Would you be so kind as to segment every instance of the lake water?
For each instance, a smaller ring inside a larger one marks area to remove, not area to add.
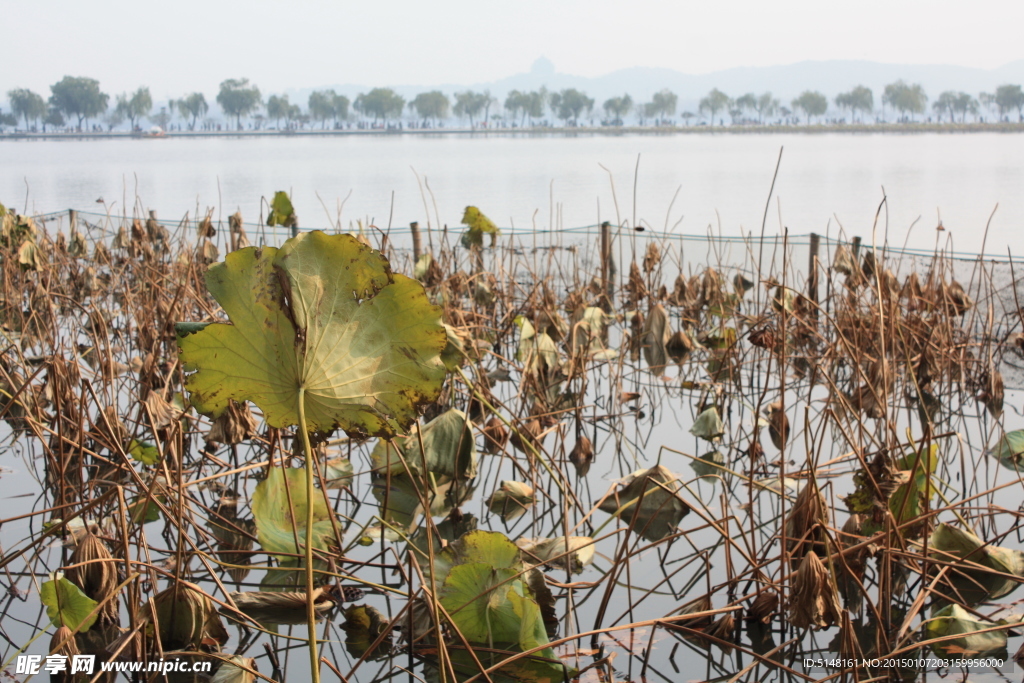
[[[522,229],[593,225],[602,220],[642,222],[655,229],[702,235],[711,227],[725,235],[758,234],[780,148],[784,150],[767,223],[767,234],[778,234],[784,224],[792,234],[845,232],[871,241],[873,221],[884,191],[888,197],[888,237],[890,245],[933,249],[939,216],[956,251],[979,251],[988,218],[998,203],[985,251],[996,255],[1024,251],[1024,136],[1009,134],[699,134],[677,135],[383,135],[184,138],[99,140],[0,141],[0,202],[35,212],[103,209],[99,197],[118,215],[125,205],[157,210],[163,220],[219,206],[222,218],[240,208],[247,223],[260,217],[261,199],[280,189],[291,190],[302,227],[325,227],[337,220],[339,204],[348,196],[341,215],[343,227],[360,218],[381,226],[405,226],[412,221],[458,225],[465,205],[475,204],[501,226]],[[436,202],[421,193],[413,168],[426,180]],[[878,242],[885,238],[885,213],[878,225]]]

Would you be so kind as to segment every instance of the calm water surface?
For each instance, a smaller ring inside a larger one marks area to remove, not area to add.
[[[603,220],[636,220],[660,230],[667,226],[680,233],[701,234],[710,227],[726,235],[758,233],[780,147],[785,147],[766,228],[772,235],[784,225],[794,234],[819,233],[859,235],[868,241],[884,188],[889,206],[878,226],[879,242],[887,229],[890,244],[934,248],[940,216],[957,251],[979,251],[987,219],[998,204],[984,251],[995,254],[1024,252],[1024,135],[994,134],[856,134],[489,136],[478,135],[293,137],[132,140],[0,141],[0,202],[36,212],[103,208],[95,201],[102,197],[116,214],[137,202],[168,220],[217,206],[225,216],[239,208],[248,222],[260,217],[260,197],[290,188],[303,227],[323,227],[336,220],[343,199],[342,226],[358,219],[399,226],[413,221],[458,224],[465,204],[475,204],[502,226],[520,229],[583,226]],[[437,203],[422,195],[413,168],[427,181]]]

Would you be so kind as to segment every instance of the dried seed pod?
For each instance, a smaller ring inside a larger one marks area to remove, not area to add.
[[[817,630],[829,627],[840,620],[842,611],[836,587],[827,569],[813,550],[805,556],[793,578],[792,587],[788,607],[788,619],[796,628],[813,628]]]
[[[66,662],[81,654],[76,642],[74,633],[69,627],[62,625],[55,632],[50,642],[50,654],[63,656]],[[66,666],[65,670],[52,673],[50,677],[51,683],[70,683],[79,677],[70,673],[70,666]]]
[[[676,363],[681,364],[686,357],[694,350],[695,344],[691,338],[684,332],[680,330],[673,333],[666,343],[666,349],[668,354]]]
[[[539,450],[541,446],[541,441],[539,437],[543,429],[539,419],[533,418],[524,423],[520,422],[518,429],[511,434],[510,441],[515,448],[527,455],[531,454],[528,444]]]
[[[199,238],[213,238],[216,234],[216,230],[212,222],[212,213],[208,213],[198,225],[197,234]]]
[[[748,337],[751,344],[757,347],[770,350],[774,349],[776,341],[774,331],[769,327],[762,327],[751,332]]]
[[[770,437],[775,447],[781,451],[784,450],[790,434],[790,427],[788,419],[785,413],[781,402],[774,402],[768,406],[769,414],[769,431]]]
[[[725,613],[718,619],[707,629],[706,633],[723,641],[729,642],[733,642],[735,638],[735,632],[736,622],[731,613]],[[727,652],[731,652],[732,648],[726,645],[719,643],[714,643]]]
[[[223,414],[215,420],[206,438],[210,441],[232,445],[240,443],[250,438],[256,433],[257,425],[246,402],[239,403],[232,400]]]
[[[749,280],[741,273],[737,273],[733,278],[733,285],[737,293],[741,296],[754,287],[754,282]]]
[[[859,271],[857,263],[849,247],[845,245],[841,244],[836,249],[833,260],[832,269],[835,271],[848,276],[852,276]]]
[[[692,303],[691,298],[691,291],[687,280],[681,273],[676,279],[674,285],[674,289],[669,299],[669,303],[682,307],[688,306]]]
[[[237,514],[238,499],[233,495],[223,495],[209,522],[212,534],[217,540],[217,556],[220,561],[228,565],[235,565],[224,569],[237,584],[243,581],[250,571],[251,558],[255,532],[255,522],[251,519],[238,519]]]
[[[963,288],[957,281],[953,280],[948,286],[943,285],[942,290],[943,298],[946,302],[949,315],[963,316],[974,304],[972,300],[966,293]]]
[[[643,269],[645,273],[650,274],[660,265],[661,259],[661,253],[658,244],[654,242],[650,242],[647,247],[646,254],[643,261]]]
[[[826,553],[825,539],[829,520],[827,504],[819,489],[813,481],[809,481],[802,488],[786,520],[786,533],[789,540],[790,552],[795,559],[801,558],[809,551]]]
[[[509,433],[499,418],[492,416],[487,422],[482,431],[484,438],[484,452],[490,454],[497,454],[504,450],[509,438]]]
[[[977,398],[984,405],[992,417],[997,419],[1001,416],[1003,408],[1005,388],[1002,373],[997,370],[993,369],[984,373],[983,380],[983,387]]]
[[[231,238],[231,249],[232,251],[244,248],[250,245],[248,238],[243,227],[243,220],[240,212],[236,212],[229,217],[229,227]]]
[[[575,468],[579,477],[585,477],[589,471],[590,467],[594,460],[595,456],[592,444],[589,438],[584,436],[580,436],[569,455],[569,459]]]
[[[154,611],[158,625],[157,634],[164,650],[185,649],[198,649],[206,639],[211,639],[222,645],[227,642],[229,637],[222,624],[211,599],[199,587],[184,581],[179,581],[152,598],[153,613],[148,605],[143,606],[140,617],[148,621],[152,621]]]
[[[685,604],[677,610],[678,615],[698,614],[704,612],[710,611],[712,608],[710,597],[704,595]],[[712,616],[703,615],[697,616],[683,622],[688,628],[695,629],[704,629],[709,627],[712,623]]]
[[[152,418],[154,428],[158,430],[165,429],[168,427],[180,417],[181,411],[176,408],[166,401],[160,393],[156,391],[150,390],[144,402],[145,403]]]
[[[764,450],[759,440],[755,437],[750,443],[747,450],[747,454],[751,461],[756,463],[759,460],[764,457]]]
[[[755,621],[759,621],[766,624],[769,623],[779,604],[780,600],[779,595],[774,591],[769,589],[758,594],[747,611],[748,618]]]
[[[99,617],[109,623],[118,623],[119,601],[116,591],[118,583],[117,569],[112,555],[104,542],[89,530],[80,536],[70,559],[65,575],[67,579],[76,585],[90,598],[98,602],[106,601],[101,610]]]

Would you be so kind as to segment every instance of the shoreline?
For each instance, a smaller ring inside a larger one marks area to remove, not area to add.
[[[838,124],[791,126],[641,126],[607,127],[549,127],[476,129],[464,128],[342,129],[279,131],[275,130],[211,131],[172,131],[160,136],[142,135],[126,131],[92,132],[0,133],[0,141],[13,140],[82,140],[126,139],[153,140],[176,138],[235,138],[290,137],[387,136],[442,136],[455,135],[489,137],[522,137],[561,136],[565,137],[643,135],[688,135],[827,134],[834,133],[857,134],[910,134],[933,133],[958,134],[981,133],[1024,133],[1024,122],[1001,123],[940,124],[936,123]]]

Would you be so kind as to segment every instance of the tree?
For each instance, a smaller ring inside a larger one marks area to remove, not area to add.
[[[247,78],[241,79],[229,79],[222,82],[216,100],[226,114],[236,118],[236,129],[242,130],[241,116],[247,116],[259,109],[262,103],[260,89],[254,85],[250,86]]]
[[[418,116],[423,119],[424,123],[429,119],[434,118],[435,127],[441,118],[447,118],[450,108],[450,102],[448,97],[441,92],[437,90],[418,94],[408,106],[416,111]]]
[[[271,95],[268,99],[266,105],[267,118],[274,119],[276,123],[276,127],[280,128],[280,118],[289,118],[290,105],[288,95],[279,96],[277,95]]]
[[[118,115],[128,119],[132,130],[135,130],[137,120],[148,115],[152,109],[153,103],[148,87],[140,87],[137,91],[130,96],[123,94],[117,97],[116,111]]]
[[[98,81],[90,78],[65,76],[60,82],[50,86],[51,91],[50,104],[67,117],[76,117],[78,121],[77,129],[81,130],[83,122],[90,118],[103,114],[107,109],[109,99],[108,95],[100,91]]]
[[[55,107],[51,107],[42,121],[43,131],[46,132],[47,125],[55,127],[61,127],[65,125],[65,120],[60,110]]]
[[[590,112],[593,108],[594,104],[594,100],[586,96],[586,94],[573,88],[563,90],[552,97],[552,108],[557,110],[557,117],[567,122],[571,118],[574,126],[578,125],[578,117],[585,111]]]
[[[886,86],[882,98],[883,104],[888,104],[900,112],[902,120],[909,111],[912,119],[913,114],[923,113],[928,99],[920,84],[907,85],[902,79]]]
[[[537,91],[531,91],[524,101],[525,106],[524,117],[529,116],[531,120],[531,125],[535,120],[544,117],[544,112],[549,100],[549,96],[547,91],[543,86]]]
[[[12,113],[4,113],[0,109],[0,131],[3,127],[8,126],[12,127],[17,126],[18,121],[17,116]]]
[[[320,121],[322,129],[326,129],[326,121],[334,116],[334,101],[337,96],[334,90],[326,90],[324,91],[315,91],[311,93],[308,99],[308,107],[309,113],[314,121]]]
[[[388,116],[400,116],[405,107],[405,100],[391,89],[387,88],[375,88],[368,93],[357,96],[353,106],[358,111],[364,115],[372,115],[375,122],[379,119],[387,120]]]
[[[978,98],[978,100],[981,106],[991,110],[992,108],[996,107],[995,95],[994,93],[980,92]]]
[[[748,93],[736,99],[735,106],[740,110],[741,114],[747,111],[752,111],[757,112],[758,97],[753,93]]]
[[[43,97],[27,89],[21,88],[8,91],[7,95],[11,106],[12,112],[15,117],[20,117],[24,120],[26,129],[29,129],[29,121],[35,121],[44,116],[47,112],[46,104]]]
[[[804,111],[808,118],[808,124],[812,117],[822,115],[827,111],[828,105],[828,100],[822,93],[815,91],[805,91],[797,98],[792,101],[791,104],[795,111],[797,109]]]
[[[763,123],[763,118],[772,116],[779,108],[780,104],[779,100],[773,97],[771,92],[765,92],[757,98],[754,108],[758,116],[758,122]]]
[[[496,98],[491,96],[489,90],[484,92],[484,100],[483,107],[484,111],[485,127],[489,122],[489,109],[499,101]]]
[[[651,103],[652,106],[650,110],[652,116],[659,116],[663,118],[669,118],[674,117],[677,110],[678,102],[678,98],[676,94],[667,89],[663,89],[653,95]]]
[[[175,102],[175,105],[183,119],[190,119],[189,130],[193,130],[196,122],[198,118],[205,115],[208,111],[208,105],[203,94],[199,92],[194,92]]]
[[[614,97],[607,100],[603,103],[603,108],[607,115],[613,118],[611,123],[620,127],[623,123],[622,117],[629,112],[633,105],[632,97],[625,93],[622,97]]]
[[[996,90],[994,100],[1000,112],[1001,116],[1013,109],[1017,109],[1019,121],[1024,121],[1024,92],[1020,85],[1008,85],[1000,85]]]
[[[491,99],[489,92],[485,92],[477,93],[473,91],[466,91],[455,94],[455,104],[453,110],[456,116],[469,118],[471,128],[475,128],[474,119],[488,106]]]
[[[699,112],[708,112],[711,120],[711,124],[714,125],[714,119],[717,112],[730,107],[732,100],[726,94],[715,88],[704,98],[699,102]]]
[[[946,91],[939,95],[937,99],[933,104],[933,110],[936,112],[937,118],[940,122],[943,115],[948,113],[951,123],[955,123],[957,114],[959,114],[961,123],[965,121],[967,113],[977,114],[978,110],[978,102],[968,94],[964,92]]]
[[[868,88],[862,85],[859,85],[848,92],[838,95],[835,99],[835,103],[838,108],[851,110],[851,119],[855,121],[857,112],[870,113],[874,108],[873,92]]]
[[[337,127],[340,121],[348,120],[349,115],[349,110],[351,103],[348,97],[344,95],[335,95],[333,99],[333,109],[335,125]]]
[[[529,95],[517,90],[512,90],[507,95],[504,104],[505,110],[509,112],[513,120],[519,117],[519,113],[523,111],[523,118],[525,122],[525,114],[528,103]]]

